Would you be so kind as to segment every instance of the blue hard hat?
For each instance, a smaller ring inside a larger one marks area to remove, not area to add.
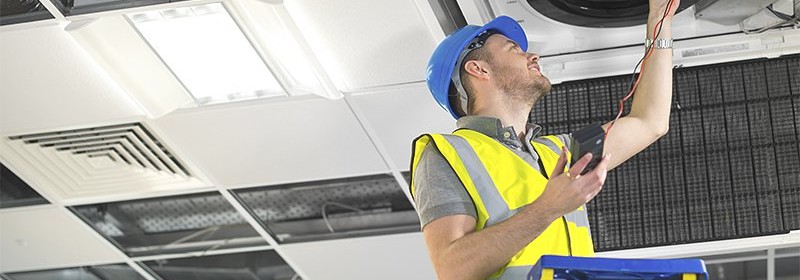
[[[468,25],[459,29],[446,37],[437,47],[434,51],[428,63],[426,79],[427,85],[437,103],[455,118],[459,117],[451,105],[448,96],[451,83],[451,78],[456,68],[459,57],[466,46],[474,39],[485,31],[490,30],[503,35],[516,42],[523,51],[527,51],[528,42],[525,34],[521,26],[513,19],[507,16],[500,16],[482,26]]]

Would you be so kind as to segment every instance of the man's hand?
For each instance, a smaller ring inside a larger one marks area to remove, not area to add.
[[[583,175],[579,175],[588,164],[592,158],[592,154],[588,153],[580,159],[565,173],[564,170],[568,159],[566,150],[562,146],[562,151],[549,181],[544,192],[537,200],[547,205],[547,208],[552,210],[554,215],[561,216],[575,210],[595,197],[601,190],[607,175],[607,170],[610,156],[606,155],[593,170]]]

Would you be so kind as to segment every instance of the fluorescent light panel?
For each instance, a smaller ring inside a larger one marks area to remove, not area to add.
[[[199,105],[276,96],[285,96],[286,92],[221,3],[213,3],[201,5],[130,14],[127,16],[142,35],[197,101]]]

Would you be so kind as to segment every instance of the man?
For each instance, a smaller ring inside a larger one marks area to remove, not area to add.
[[[567,170],[569,135],[539,136],[540,127],[526,122],[535,101],[550,91],[550,81],[540,73],[538,54],[527,53],[527,40],[522,29],[513,19],[502,16],[482,26],[467,26],[448,36],[436,49],[429,63],[427,83],[436,101],[457,119],[459,129],[451,135],[429,134],[418,137],[414,144],[411,191],[418,209],[429,254],[439,279],[522,279],[541,256],[547,254],[586,256],[593,252],[584,205],[600,192],[607,172],[647,147],[667,132],[672,89],[671,22],[680,0],[650,0],[650,12],[647,24],[647,39],[654,39],[652,55],[646,60],[630,114],[617,120],[604,145],[605,156],[591,172],[581,175],[592,154],[587,154]],[[652,38],[657,24],[663,18],[663,25],[658,38]],[[602,127],[607,131],[610,123]]]

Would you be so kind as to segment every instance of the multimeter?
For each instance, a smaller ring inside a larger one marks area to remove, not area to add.
[[[603,153],[604,140],[606,132],[603,129],[600,124],[594,123],[596,124],[591,124],[571,134],[571,146],[570,150],[571,156],[571,165],[574,164],[587,153],[591,153],[593,155],[591,160],[581,173],[583,175],[594,169],[602,159]]]

